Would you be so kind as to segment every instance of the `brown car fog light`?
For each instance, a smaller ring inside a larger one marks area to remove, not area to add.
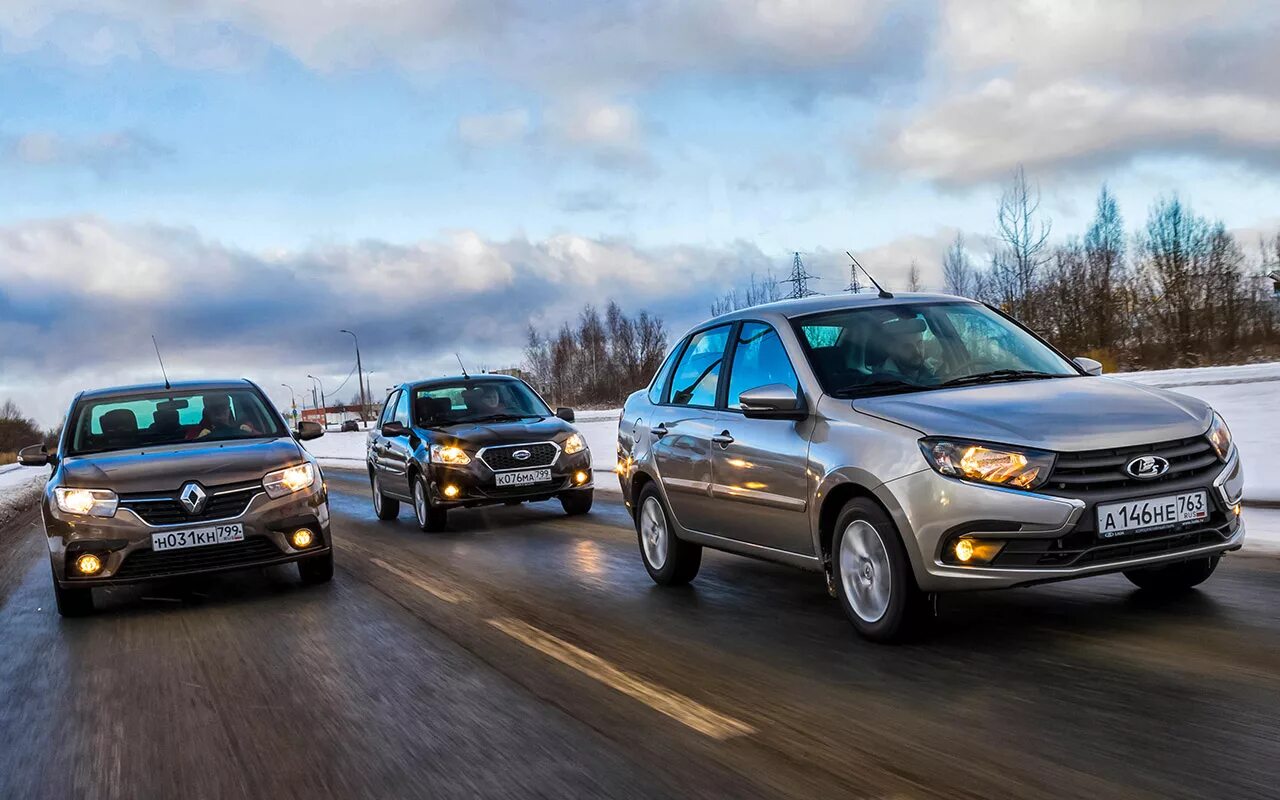
[[[588,474],[584,471],[577,471],[574,476],[574,480],[576,484],[581,485],[586,484],[589,478]]]
[[[950,547],[950,560],[956,563],[967,565],[977,565],[990,563],[1003,547],[1005,542],[966,538],[956,540]]]
[[[305,528],[301,528],[294,531],[291,535],[290,539],[292,546],[296,549],[304,549],[312,545],[315,540],[314,533],[310,530]]]
[[[100,557],[91,553],[84,553],[77,557],[74,562],[77,572],[83,575],[94,575],[100,572],[103,568],[103,564]]]
[[[451,498],[456,498],[460,493],[460,488],[456,485],[450,484],[443,487],[443,492],[446,497]]]
[[[1233,506],[1233,512],[1236,517],[1240,517],[1242,513],[1242,505],[1238,503]]]

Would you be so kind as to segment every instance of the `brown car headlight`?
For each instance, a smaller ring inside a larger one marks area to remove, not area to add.
[[[1232,446],[1232,439],[1231,434],[1224,420],[1215,412],[1209,429],[1206,435],[1219,458],[1225,462],[1230,454]]]
[[[264,489],[271,498],[278,498],[311,487],[315,481],[316,472],[313,463],[305,462],[294,466],[268,473],[263,480]]]
[[[1021,489],[1035,489],[1049,479],[1055,459],[1054,453],[973,442],[937,439],[921,440],[922,451],[930,465],[941,474],[965,480],[1008,486]]]
[[[56,487],[54,491],[55,502],[60,511],[69,514],[110,518],[114,516],[118,505],[118,497],[114,491],[103,489],[86,489],[67,487]]]

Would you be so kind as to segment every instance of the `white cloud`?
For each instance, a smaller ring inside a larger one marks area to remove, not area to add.
[[[1242,161],[1271,170],[1280,164],[1280,87],[1272,78],[1280,72],[1280,5],[1234,0],[1212,4],[1139,0],[1090,0],[1066,4],[1049,0],[1027,0],[1013,5],[999,0],[954,0],[944,3],[937,50],[920,104],[887,125],[880,140],[865,147],[868,163],[894,166],[942,183],[965,184],[1003,177],[1019,162],[1038,173],[1122,165],[1149,153],[1187,154]]]
[[[145,168],[170,155],[171,151],[168,147],[142,134],[126,130],[106,132],[82,137],[70,137],[47,131],[29,132],[17,135],[0,135],[0,159],[28,167],[86,168],[104,177],[123,169]]]

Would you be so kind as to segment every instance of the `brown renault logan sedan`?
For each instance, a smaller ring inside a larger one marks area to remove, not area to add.
[[[334,573],[327,496],[319,466],[298,442],[323,435],[319,424],[303,422],[294,433],[257,386],[247,380],[137,386],[84,392],[74,399],[55,453],[38,444],[19,453],[20,464],[53,468],[42,503],[58,611],[64,615],[83,615],[93,609],[92,588],[295,562],[304,583],[327,582]]]

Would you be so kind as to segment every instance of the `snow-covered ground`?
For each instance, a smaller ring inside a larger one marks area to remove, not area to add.
[[[37,499],[48,477],[49,471],[43,468],[37,469],[13,464],[0,467],[0,526]]]

